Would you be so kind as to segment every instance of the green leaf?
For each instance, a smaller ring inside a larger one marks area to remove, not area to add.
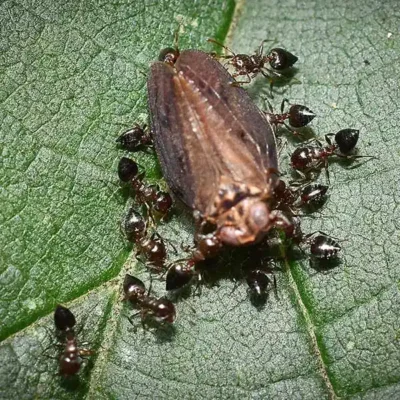
[[[283,47],[299,56],[296,77],[300,83],[277,87],[272,102],[277,110],[283,97],[308,106],[318,115],[311,126],[319,137],[346,127],[360,128],[359,154],[379,157],[352,170],[334,161],[329,167],[331,179],[330,196],[320,215],[303,219],[304,232],[321,230],[343,240],[343,261],[335,268],[317,272],[308,262],[285,264],[276,273],[278,284],[277,296],[271,291],[266,306],[256,309],[249,300],[245,282],[232,282],[228,274],[213,287],[203,286],[199,296],[187,295],[177,300],[178,318],[172,330],[152,332],[143,330],[139,320],[129,321],[132,310],[121,302],[121,280],[128,271],[149,282],[147,270],[135,260],[134,253],[119,232],[119,221],[130,202],[117,187],[116,164],[123,153],[114,146],[117,135],[136,122],[147,122],[145,74],[161,48],[173,45],[173,35],[180,25],[179,47],[210,49],[205,41],[209,36],[223,41],[232,19],[233,1],[105,2],[79,2],[72,0],[62,5],[45,0],[41,3],[5,1],[0,6],[0,77],[1,161],[0,194],[2,202],[1,222],[0,307],[0,397],[9,399],[52,398],[309,398],[393,399],[400,396],[400,288],[398,208],[399,158],[398,112],[399,39],[396,5],[369,0],[362,2],[285,2],[257,0],[238,6],[228,43],[235,52],[251,53],[264,39],[272,39],[264,47]],[[51,316],[57,303],[68,303],[79,321],[78,339],[96,352],[76,379],[69,381],[56,376],[58,350]],[[173,244],[191,244],[192,223],[178,210],[159,230]],[[152,153],[139,153],[134,156],[145,169],[150,180],[157,180],[158,168]],[[259,76],[248,89],[261,106],[269,91],[268,82]],[[223,257],[217,268],[233,270],[249,252],[233,252]],[[281,151],[281,169],[286,172],[291,147],[299,142],[294,139]],[[156,296],[165,293],[162,281],[153,283]]]

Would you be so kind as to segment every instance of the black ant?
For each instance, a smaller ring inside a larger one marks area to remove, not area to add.
[[[341,247],[337,240],[320,231],[318,231],[304,236],[304,242],[310,245],[310,252],[311,256],[317,259],[326,261],[337,258],[338,255],[341,250]]]
[[[168,192],[158,190],[158,187],[153,185],[147,185],[143,182],[145,174],[139,172],[138,164],[134,160],[124,157],[120,161],[118,167],[118,174],[121,181],[125,183],[130,183],[136,195],[138,202],[147,206],[149,210],[152,209],[164,216],[168,212],[172,205],[172,199]]]
[[[264,44],[267,40],[262,41],[255,54],[254,55],[240,54],[236,54],[226,46],[214,39],[208,39],[208,42],[215,43],[231,53],[231,55],[219,56],[217,57],[228,59],[228,64],[232,65],[236,72],[232,74],[233,79],[239,76],[247,76],[248,81],[237,81],[236,84],[241,84],[250,83],[253,78],[260,73],[269,80],[271,76],[283,76],[276,71],[281,71],[292,67],[297,62],[298,57],[283,49],[279,48],[272,48],[267,56],[263,55]],[[270,69],[265,65],[269,63]]]
[[[126,300],[128,300],[134,305],[140,308],[141,319],[143,324],[149,316],[159,323],[173,323],[176,318],[176,312],[174,304],[169,300],[165,298],[155,298],[150,296],[146,291],[144,283],[139,279],[131,275],[126,274],[123,285]]]
[[[78,347],[74,329],[76,322],[74,314],[67,308],[59,305],[56,308],[54,315],[54,320],[56,328],[62,333],[65,340],[65,348],[59,360],[59,373],[63,376],[71,376],[78,373],[82,364],[82,356],[89,356],[93,354],[93,351],[88,349],[79,349]]]
[[[359,131],[352,129],[344,129],[334,134],[329,134],[325,135],[325,139],[328,145],[324,147],[320,141],[314,140],[317,144],[317,146],[310,145],[299,147],[294,151],[291,157],[291,166],[305,179],[307,173],[314,170],[318,171],[325,167],[328,180],[329,182],[328,159],[331,156],[335,156],[349,160],[366,157],[373,158],[372,156],[361,156],[350,154],[354,149],[357,143],[359,136]],[[334,143],[332,143],[331,136],[334,136]]]
[[[277,202],[274,208],[284,210],[289,209],[293,215],[295,214],[291,208],[299,208],[303,207],[311,210],[321,206],[326,199],[326,194],[329,188],[327,185],[316,183],[307,184],[299,187],[289,186],[282,180],[280,180],[274,190],[274,196]]]
[[[295,244],[299,246],[303,244],[309,245],[309,253],[312,259],[322,261],[328,261],[337,259],[338,255],[341,250],[341,247],[338,241],[334,238],[321,231],[317,231],[309,234],[303,234],[300,225],[300,219],[296,217],[291,218],[292,226],[285,231],[286,236]]]
[[[153,269],[159,272],[163,270],[165,264],[166,254],[166,248],[163,240],[157,233],[153,233],[149,238],[147,234],[147,224],[139,212],[132,208],[130,208],[123,222],[123,230],[128,240],[137,245],[137,255],[142,254]]]
[[[273,275],[273,280],[271,280],[270,276],[272,274],[263,270],[256,269],[258,270],[253,270],[248,273],[246,277],[246,281],[248,285],[251,298],[255,301],[265,299],[267,294],[268,288],[273,281],[276,290],[276,280],[275,275]]]
[[[288,99],[283,99],[281,106],[281,114],[274,114],[271,104],[268,101],[269,107],[269,112],[264,112],[267,116],[269,121],[274,124],[283,124],[287,129],[291,131],[295,134],[300,135],[300,134],[291,128],[300,128],[304,127],[310,123],[316,116],[314,112],[307,107],[303,105],[295,104],[291,105],[288,112],[284,112],[286,102],[289,104]],[[284,121],[288,120],[289,125]]]
[[[145,125],[142,127],[136,124],[134,127],[126,131],[119,136],[116,140],[117,144],[118,142],[122,148],[129,151],[137,151],[140,147],[152,145],[153,141],[149,130],[146,130],[147,126]]]

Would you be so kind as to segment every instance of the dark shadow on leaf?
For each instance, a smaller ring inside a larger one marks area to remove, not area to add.
[[[72,376],[64,377],[60,377],[60,386],[65,390],[68,392],[76,392],[76,391],[81,389],[82,388],[81,379],[79,375],[80,374]]]

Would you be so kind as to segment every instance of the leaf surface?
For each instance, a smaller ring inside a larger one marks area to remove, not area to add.
[[[249,53],[265,39],[271,39],[264,47],[284,47],[298,56],[296,79],[301,83],[275,87],[273,105],[277,110],[284,96],[293,103],[306,104],[318,115],[311,125],[317,137],[349,127],[360,129],[359,154],[378,157],[352,169],[334,161],[330,166],[331,185],[329,198],[320,215],[304,219],[303,231],[321,230],[343,240],[343,261],[336,268],[320,271],[311,268],[307,260],[282,264],[276,274],[278,284],[277,297],[272,290],[264,308],[255,308],[249,300],[245,282],[234,282],[227,274],[212,287],[204,286],[199,296],[185,295],[177,301],[178,319],[172,330],[144,331],[139,320],[127,320],[133,311],[121,301],[121,280],[128,271],[148,282],[148,274],[119,232],[119,221],[130,201],[116,186],[116,164],[123,153],[115,147],[115,137],[136,122],[147,122],[145,74],[161,48],[173,45],[173,33],[181,22],[179,47],[208,49],[205,39],[211,36],[223,41],[232,19],[232,1],[102,2],[83,3],[72,0],[61,5],[56,2],[3,2],[0,6],[0,73],[1,163],[0,194],[2,202],[1,222],[0,307],[0,397],[9,399],[40,398],[211,398],[392,399],[400,396],[400,347],[399,210],[397,196],[399,188],[399,50],[398,13],[392,2],[286,2],[255,0],[239,5],[228,42],[233,51]],[[68,304],[81,322],[80,341],[87,341],[96,354],[86,363],[78,380],[66,381],[57,376],[57,357],[52,316],[56,303]],[[178,210],[159,230],[174,245],[191,244],[192,223]],[[216,267],[229,271],[242,263],[249,254],[259,263],[255,254],[234,251],[224,255]],[[134,154],[151,181],[159,178],[158,166],[151,152]],[[269,94],[268,82],[259,76],[248,90],[263,108],[263,98]],[[281,169],[287,172],[289,150],[299,142],[291,138],[281,152]],[[164,295],[164,283],[155,281],[154,294]]]

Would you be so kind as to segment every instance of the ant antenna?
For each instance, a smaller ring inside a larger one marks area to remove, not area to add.
[[[220,42],[212,38],[208,38],[207,41],[208,42],[213,43],[218,45],[224,49],[232,54],[232,56],[228,56],[226,55],[222,56],[218,56],[218,57],[225,58],[231,58],[237,55],[231,50],[231,49]]]

